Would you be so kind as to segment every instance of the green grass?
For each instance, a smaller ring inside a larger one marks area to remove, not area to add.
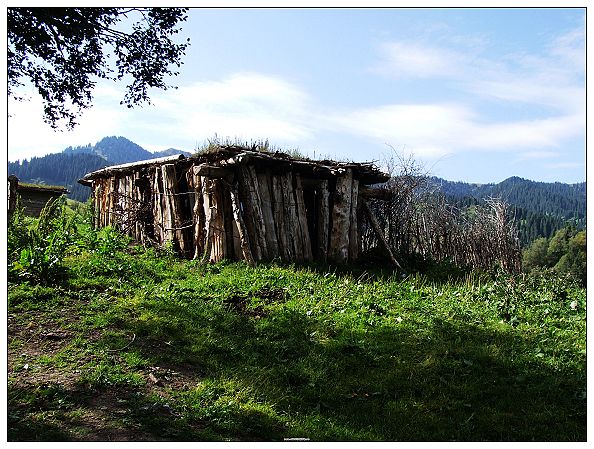
[[[305,437],[315,441],[586,441],[586,413],[585,290],[565,278],[469,274],[450,281],[416,274],[405,278],[358,267],[349,272],[323,267],[262,265],[252,269],[241,262],[204,265],[138,249],[108,253],[80,251],[64,260],[68,276],[58,285],[9,284],[9,331],[8,440],[153,440],[266,441]],[[60,337],[43,337],[50,331]]]

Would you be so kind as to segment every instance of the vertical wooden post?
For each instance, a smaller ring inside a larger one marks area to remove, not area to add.
[[[286,221],[283,193],[283,180],[281,175],[274,175],[272,178],[272,190],[273,210],[276,234],[278,238],[279,252],[282,259],[287,262],[293,260],[292,242],[289,241],[289,235],[290,231],[288,231]]]
[[[246,228],[248,232],[253,254],[257,261],[268,259],[268,254],[266,236],[267,231],[263,216],[261,205],[261,199],[259,191],[257,178],[253,166],[241,165],[239,170],[240,174],[239,179],[239,191]]]
[[[290,261],[302,262],[304,260],[302,247],[296,234],[296,230],[298,226],[298,220],[296,212],[296,207],[293,183],[293,176],[292,172],[288,172],[281,176],[281,182],[283,202],[283,206],[285,225],[285,230],[288,246],[291,250]]]
[[[204,253],[205,248],[206,218],[204,204],[204,188],[205,178],[196,173],[198,167],[194,166],[187,172],[189,190],[191,185],[193,191],[193,195],[190,195],[190,203],[192,206],[192,219],[194,223],[193,234],[193,248],[194,252],[193,259],[199,259]]]
[[[351,201],[350,219],[349,242],[349,260],[354,261],[358,259],[359,255],[360,242],[358,228],[358,193],[359,181],[354,179],[352,182]]]
[[[92,182],[92,204],[94,217],[93,221],[93,225],[95,229],[101,228],[101,218],[104,205],[103,204],[103,181],[100,179],[93,179]]]
[[[177,230],[180,226],[179,211],[178,189],[176,171],[174,164],[164,164],[161,169],[163,184],[163,224],[165,231],[166,240],[179,245],[179,249],[183,253],[185,249],[181,236],[181,231]]]
[[[348,169],[344,175],[337,178],[336,183],[336,188],[334,196],[334,204],[332,212],[332,229],[330,239],[329,257],[335,262],[340,263],[346,263],[349,258],[349,238],[351,213],[352,175],[352,170]]]
[[[161,167],[157,166],[152,169],[151,171],[153,175],[153,208],[154,224],[155,238],[158,244],[164,244],[165,234],[163,228],[164,226],[162,202],[163,198],[163,192],[161,178]]]
[[[234,185],[230,185],[229,187],[233,216],[238,235],[243,259],[251,266],[255,266],[255,261],[250,246],[249,236],[242,216],[238,192]]]
[[[204,211],[206,219],[205,228],[206,226],[206,234],[204,248],[203,261],[218,262],[224,259],[227,254],[227,240],[222,207],[223,207],[223,199],[222,184],[220,180],[204,178],[204,192],[203,197]]]
[[[8,219],[9,221],[16,207],[17,202],[17,198],[18,178],[14,175],[10,175],[8,178]]]
[[[273,204],[271,192],[271,177],[269,173],[257,173],[258,189],[260,194],[261,204],[261,208],[265,229],[266,231],[264,235],[268,252],[268,258],[273,259],[278,257],[280,253],[278,240],[274,221]]]
[[[298,238],[297,240],[301,248],[301,253],[304,261],[311,261],[313,258],[311,241],[308,227],[305,204],[304,200],[301,180],[301,176],[297,173],[295,176],[295,200],[297,219],[297,234]]]
[[[317,250],[317,256],[321,261],[326,262],[328,254],[328,244],[330,220],[330,208],[328,184],[328,180],[325,179],[320,181],[318,192],[318,202],[317,206],[318,210],[317,216],[318,216]]]

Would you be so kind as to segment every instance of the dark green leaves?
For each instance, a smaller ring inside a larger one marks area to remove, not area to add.
[[[126,76],[132,77],[122,103],[130,107],[149,100],[148,88],[168,89],[165,78],[177,74],[169,68],[172,64],[179,68],[188,43],[176,44],[171,38],[180,31],[175,26],[186,19],[186,9],[182,8],[8,8],[8,95],[15,99],[22,99],[17,90],[27,80],[32,84],[43,99],[45,121],[56,129],[64,121],[67,128],[73,128],[81,111],[90,107],[93,99],[92,93],[98,79],[120,80]]]

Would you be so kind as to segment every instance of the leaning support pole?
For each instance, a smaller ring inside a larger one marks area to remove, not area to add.
[[[380,241],[388,253],[392,263],[399,269],[402,270],[402,268],[394,256],[389,246],[385,236],[378,222],[378,221],[366,200],[362,199],[362,204],[370,220],[372,226]]]

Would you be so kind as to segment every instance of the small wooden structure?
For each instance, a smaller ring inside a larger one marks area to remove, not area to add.
[[[69,193],[65,187],[57,186],[49,186],[38,184],[19,183],[18,178],[13,174],[8,177],[8,214],[10,218],[16,206],[17,195],[20,197],[22,206],[26,215],[38,217],[45,206],[49,201],[59,197],[64,194]]]
[[[169,241],[178,253],[188,258],[197,258],[214,262],[224,259],[243,259],[249,263],[277,259],[289,262],[330,261],[344,263],[358,259],[361,245],[358,229],[363,218],[365,194],[372,191],[365,186],[387,181],[389,177],[370,163],[342,163],[331,161],[314,161],[295,158],[280,152],[268,152],[237,145],[219,145],[209,151],[188,157],[182,155],[108,167],[88,174],[78,182],[92,188],[96,227],[116,226],[141,243],[163,245]]]

